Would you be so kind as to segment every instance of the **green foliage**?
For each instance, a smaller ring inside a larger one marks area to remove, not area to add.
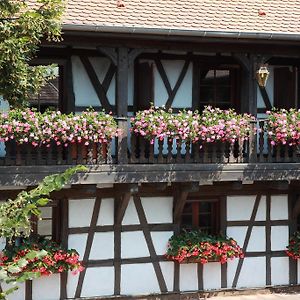
[[[51,175],[44,178],[42,182],[35,188],[28,192],[24,191],[20,192],[14,200],[10,199],[0,206],[0,236],[6,238],[11,241],[13,238],[22,236],[29,236],[31,231],[31,224],[30,219],[31,215],[39,216],[40,214],[39,206],[45,206],[50,201],[49,197],[51,192],[61,190],[64,186],[76,172],[82,171],[86,171],[86,168],[82,166],[75,166],[75,167],[67,169],[64,173]]]
[[[33,94],[37,93],[40,88],[45,82],[46,79],[54,75],[48,71],[52,69],[47,66],[30,66],[29,62],[35,56],[42,39],[46,38],[49,41],[59,41],[61,37],[61,19],[64,8],[64,0],[36,0],[36,5],[28,7],[26,1],[6,0],[0,0],[0,94],[8,101],[11,106],[21,106],[27,103],[28,98]]]

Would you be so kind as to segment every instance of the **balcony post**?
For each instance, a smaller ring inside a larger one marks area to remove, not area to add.
[[[241,65],[242,76],[241,77],[241,112],[250,113],[255,116],[257,115],[257,84],[255,75],[257,66],[257,56],[250,54],[249,55],[245,54],[235,54],[234,57],[238,60]]]
[[[128,162],[127,150],[128,128],[127,116],[128,110],[128,65],[129,67],[128,60],[128,48],[121,47],[117,49],[117,65],[116,88],[116,110],[118,121],[118,127],[122,132],[117,139],[117,160],[118,164],[127,164]]]

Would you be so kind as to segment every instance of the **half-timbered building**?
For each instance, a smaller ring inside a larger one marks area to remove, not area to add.
[[[300,157],[296,149],[292,154],[288,150],[272,151],[263,128],[266,111],[272,108],[299,108],[300,102],[299,66],[300,60],[300,3],[296,0],[111,0],[69,0],[63,21],[63,41],[57,44],[43,43],[33,64],[57,64],[58,79],[48,84],[46,90],[32,100],[32,105],[44,110],[49,104],[65,112],[80,112],[91,106],[98,111],[112,112],[123,134],[113,141],[105,157],[77,151],[76,157],[50,149],[45,156],[30,152],[20,155],[13,149],[4,149],[0,162],[0,184],[2,201],[22,190],[36,185],[45,175],[60,172],[75,164],[87,164],[88,172],[79,174],[61,191],[53,194],[51,206],[43,208],[43,219],[39,221],[35,230],[40,234],[50,236],[64,245],[78,250],[86,268],[79,275],[60,274],[27,282],[11,299],[22,300],[101,299],[108,297],[156,295],[156,299],[173,299],[186,292],[257,288],[297,285],[300,281],[300,265],[286,256],[285,250],[290,236],[300,225]],[[257,116],[258,122],[252,125],[263,129],[252,134],[248,142],[236,151],[207,148],[197,151],[190,145],[175,146],[171,143],[155,141],[152,152],[147,144],[130,133],[130,119],[137,111],[149,108],[151,104],[173,109],[175,113],[181,109],[201,110],[207,105],[249,113]],[[166,260],[164,255],[168,239],[185,225],[226,234],[236,239],[245,252],[245,257],[223,264],[212,262],[205,264],[179,264]],[[255,71],[267,63],[270,74],[265,87],[258,86]]]

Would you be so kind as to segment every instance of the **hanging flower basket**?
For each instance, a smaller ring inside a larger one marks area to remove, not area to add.
[[[289,241],[289,245],[287,247],[286,254],[293,259],[298,260],[296,259],[300,259],[300,232],[298,231],[292,235],[292,236]]]
[[[67,250],[58,245],[58,244],[43,237],[23,239],[20,245],[7,247],[3,252],[0,258],[0,265],[10,272],[12,276],[26,273],[30,274],[31,277],[48,276],[52,274],[65,272],[66,271],[70,271],[74,274],[81,272],[84,268],[79,260],[79,255],[77,251],[73,249],[69,249]],[[31,275],[36,274],[36,276]]]
[[[222,264],[226,263],[229,260],[236,258],[243,258],[244,256],[243,251],[234,239],[221,236],[217,236],[209,235],[197,230],[190,231],[184,231],[178,235],[173,235],[169,240],[168,247],[165,255],[167,259],[175,261],[179,263],[199,263],[204,264],[210,262],[219,262]]]

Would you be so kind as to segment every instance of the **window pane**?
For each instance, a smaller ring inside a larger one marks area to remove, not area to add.
[[[52,235],[52,220],[42,220],[38,221],[38,234],[41,235]]]
[[[229,86],[228,87],[218,86],[217,88],[216,95],[217,93],[216,101],[217,105],[219,103],[221,104],[226,103],[230,103],[231,101],[230,93],[231,95],[231,90]]]
[[[43,218],[52,218],[52,207],[41,207],[40,209],[42,213],[41,216]]]
[[[215,74],[214,76],[215,71],[213,70],[209,70],[206,74],[204,78],[202,79],[200,84],[203,85],[214,85],[214,80]]]
[[[201,86],[200,89],[200,102],[202,103],[213,104],[214,102],[214,87],[212,86]]]
[[[228,70],[216,70],[216,84],[217,86],[224,85],[230,85],[230,71]]]

